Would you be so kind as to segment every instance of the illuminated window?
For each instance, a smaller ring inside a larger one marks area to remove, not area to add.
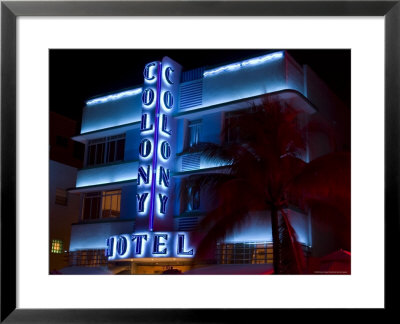
[[[94,140],[89,141],[88,149],[87,164],[89,166],[115,162],[117,161],[121,161],[124,159],[125,141],[125,134],[124,134],[114,136],[101,138]]]
[[[92,140],[89,143],[88,150],[88,154],[87,165],[90,166],[90,165],[103,164],[105,159],[104,160],[105,152],[105,144],[106,138],[100,138],[102,139]]]
[[[117,218],[120,216],[121,190],[111,190],[113,191],[94,192],[86,193],[84,197],[83,208],[83,212],[82,214],[83,220],[90,220],[102,218]]]
[[[103,192],[102,199],[102,218],[107,218],[109,217],[114,218],[118,218],[120,215],[121,190],[115,190],[113,191],[109,191]]]
[[[273,263],[273,244],[270,242],[254,242],[222,243],[217,243],[216,256],[217,262],[221,264],[269,264]],[[310,248],[303,244],[302,245],[302,249],[306,257],[310,255]]]
[[[52,240],[51,253],[60,254],[63,252],[63,241],[59,240]]]

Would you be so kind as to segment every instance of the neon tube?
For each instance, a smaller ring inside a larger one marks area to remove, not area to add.
[[[94,105],[108,102],[118,100],[122,98],[139,94],[142,92],[142,88],[138,88],[134,89],[125,91],[115,94],[113,94],[106,96],[93,99],[86,102],[86,105]]]
[[[240,62],[224,66],[211,70],[206,71],[203,73],[203,77],[207,77],[216,75],[223,72],[234,71],[246,66],[257,65],[273,59],[278,59],[283,57],[283,52],[278,52],[270,54],[263,56],[254,58]]]

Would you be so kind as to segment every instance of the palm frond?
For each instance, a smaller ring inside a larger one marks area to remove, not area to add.
[[[217,207],[208,213],[206,215],[199,225],[199,229],[204,235],[204,236],[196,252],[201,259],[204,253],[210,247],[215,246],[216,242],[223,240],[228,235],[238,228],[242,227],[248,219],[250,211],[263,211],[269,209],[263,199],[263,195],[254,191],[254,188],[246,188],[247,182],[242,179],[231,179],[219,185],[217,196],[218,202]]]
[[[329,205],[335,206],[344,213],[349,213],[351,192],[350,175],[351,164],[349,152],[336,152],[318,158],[305,165],[304,169],[293,179],[290,185],[287,189],[289,198],[298,205],[305,207],[310,206],[312,202],[316,201],[323,202]]]
[[[204,235],[201,240],[199,245],[197,247],[196,255],[196,259],[201,259],[207,257],[207,252],[215,249],[217,242],[221,241],[238,226],[243,222],[245,217],[248,216],[248,209],[245,207],[229,212],[229,216],[224,207],[220,207],[206,215],[208,219],[215,218],[215,222],[202,222],[200,226],[200,230]]]
[[[310,118],[304,128],[304,132],[308,132],[310,138],[314,136],[319,136],[323,133],[326,137],[327,136],[330,149],[330,151],[334,151],[333,152],[337,151],[337,145],[335,137],[335,131],[333,125],[326,120],[319,114],[315,114],[310,117]]]
[[[225,124],[221,137],[227,140],[232,130],[238,137],[234,143],[224,141],[221,145],[210,143],[202,143],[188,149],[186,153],[202,152],[202,159],[215,165],[229,165],[219,173],[202,174],[182,180],[181,192],[186,193],[189,186],[203,189],[216,198],[216,207],[206,215],[199,226],[204,236],[198,247],[197,256],[200,257],[228,234],[243,225],[252,211],[280,210],[278,218],[271,217],[274,240],[274,251],[277,263],[276,273],[303,273],[305,268],[304,255],[295,231],[284,208],[291,204],[304,209],[311,208],[316,210],[322,206],[332,206],[331,210],[339,209],[345,214],[350,212],[350,154],[341,153],[330,154],[308,163],[303,162],[306,147],[307,127],[310,132],[320,132],[325,129],[332,130],[312,118],[307,125],[307,118],[294,109],[277,102],[264,101],[260,106],[252,106],[250,110]]]

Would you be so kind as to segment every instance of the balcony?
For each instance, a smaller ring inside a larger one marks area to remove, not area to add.
[[[115,183],[119,183],[128,181],[132,181],[136,180],[137,176],[138,166],[138,161],[128,161],[126,162],[122,162],[104,165],[93,167],[85,168],[78,171],[77,175],[76,188],[81,188],[91,186],[101,185]]]
[[[104,249],[106,248],[106,241],[110,236],[134,231],[134,220],[109,220],[105,221],[99,220],[100,221],[89,223],[84,223],[72,224],[71,229],[71,241],[69,251]]]
[[[99,97],[88,101],[83,111],[81,134],[129,124],[140,121],[142,108],[141,101],[141,87]]]

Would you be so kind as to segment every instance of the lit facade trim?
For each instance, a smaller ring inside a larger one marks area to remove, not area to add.
[[[142,88],[136,88],[134,89],[125,91],[114,94],[108,95],[106,96],[93,99],[86,102],[86,105],[90,106],[91,105],[101,104],[106,102],[118,100],[123,98],[139,94],[143,93],[142,92]]]
[[[278,59],[283,58],[284,54],[281,50],[281,52],[278,52],[259,57],[228,65],[216,68],[217,69],[209,70],[205,71],[203,74],[204,77],[214,76],[223,72],[228,72],[237,70],[244,67],[257,65],[274,59]]]

